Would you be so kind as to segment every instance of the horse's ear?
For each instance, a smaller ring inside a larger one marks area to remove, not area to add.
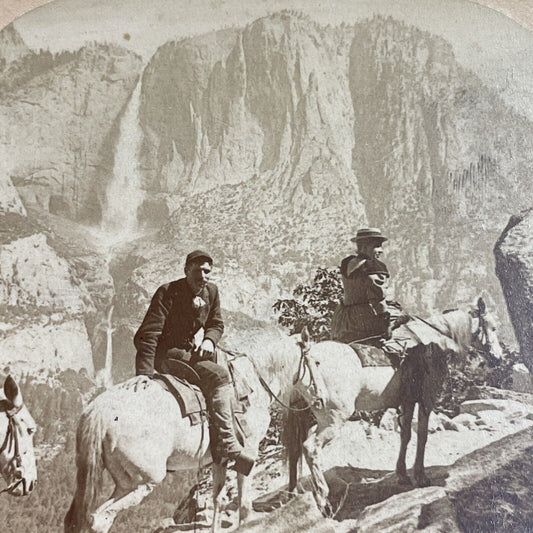
[[[15,380],[9,375],[4,382],[4,393],[8,401],[12,404],[17,407],[22,405],[22,396],[19,388]]]
[[[479,312],[480,315],[484,315],[486,311],[486,305],[482,297],[479,297],[478,302],[477,300],[477,305]]]
[[[304,326],[304,327],[301,332],[301,341],[305,343],[309,341],[310,336],[309,333],[307,326]]]

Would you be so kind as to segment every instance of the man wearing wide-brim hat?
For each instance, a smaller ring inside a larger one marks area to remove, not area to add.
[[[331,333],[333,340],[349,343],[357,341],[379,344],[380,340],[389,337],[392,321],[401,313],[398,304],[387,302],[390,275],[386,265],[380,259],[383,253],[382,245],[387,239],[378,228],[363,228],[358,230],[356,236],[351,239],[357,246],[357,253],[342,260],[340,268],[344,290],[343,301],[336,309],[332,320]]]

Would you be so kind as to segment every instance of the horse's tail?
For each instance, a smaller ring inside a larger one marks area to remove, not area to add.
[[[95,500],[101,487],[104,466],[103,459],[103,440],[106,432],[101,413],[94,402],[82,415],[77,429],[76,444],[77,488],[72,503],[64,521],[65,533],[79,533],[89,526],[90,515],[93,510]]]
[[[298,466],[303,450],[303,444],[307,437],[309,430],[315,422],[314,417],[310,409],[307,401],[294,390],[290,403],[289,409],[285,419],[283,431],[283,440],[289,465],[289,491],[291,492],[296,489],[298,474]]]

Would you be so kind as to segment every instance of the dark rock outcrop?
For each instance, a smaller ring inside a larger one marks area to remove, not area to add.
[[[533,209],[529,209],[511,218],[496,244],[494,251],[496,262],[496,272],[501,284],[511,320],[524,360],[530,371],[533,371],[533,232]]]

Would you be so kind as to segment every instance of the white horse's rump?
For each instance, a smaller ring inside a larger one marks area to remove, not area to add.
[[[187,418],[182,418],[179,405],[172,395],[152,380],[139,376],[102,393],[85,410],[78,425],[76,461],[77,471],[77,487],[70,509],[65,518],[65,533],[108,533],[118,512],[139,504],[164,478],[168,470],[193,470],[211,463],[209,447],[209,431],[207,422],[192,426]],[[250,361],[245,357],[240,357],[233,362],[240,373],[248,379],[253,390],[249,398],[250,406],[244,417],[250,432],[246,447],[256,453],[260,442],[266,433],[270,420],[269,409],[270,397],[262,387]],[[213,465],[213,485],[214,513],[212,531],[218,530],[220,497],[225,481],[226,468],[220,465]],[[115,484],[115,489],[110,499],[95,510],[104,468],[108,471]],[[251,503],[246,492],[247,484],[244,476],[238,475],[240,506],[240,520],[244,519],[251,509]]]
[[[351,415],[355,409],[369,411],[401,406],[401,445],[396,471],[401,483],[409,483],[405,462],[406,450],[411,434],[411,423],[415,404],[420,403],[418,426],[417,452],[414,468],[415,481],[420,487],[430,483],[424,472],[424,457],[429,415],[447,374],[446,356],[451,346],[455,347],[456,357],[464,357],[470,347],[498,359],[502,352],[491,318],[486,312],[484,303],[480,298],[476,306],[468,311],[453,311],[422,322],[435,325],[435,330],[452,342],[438,342],[416,347],[398,373],[389,367],[363,367],[350,345],[328,341],[318,343],[307,348],[304,343],[302,355],[306,360],[306,366],[309,370],[304,380],[297,381],[292,391],[291,404],[294,409],[289,412],[285,429],[286,443],[289,461],[289,490],[296,490],[298,469],[297,464],[302,452],[310,468],[315,498],[320,509],[326,514],[331,512],[327,498],[329,489],[323,474],[320,459],[321,449],[338,434],[341,426]],[[403,379],[407,371],[409,379]]]

